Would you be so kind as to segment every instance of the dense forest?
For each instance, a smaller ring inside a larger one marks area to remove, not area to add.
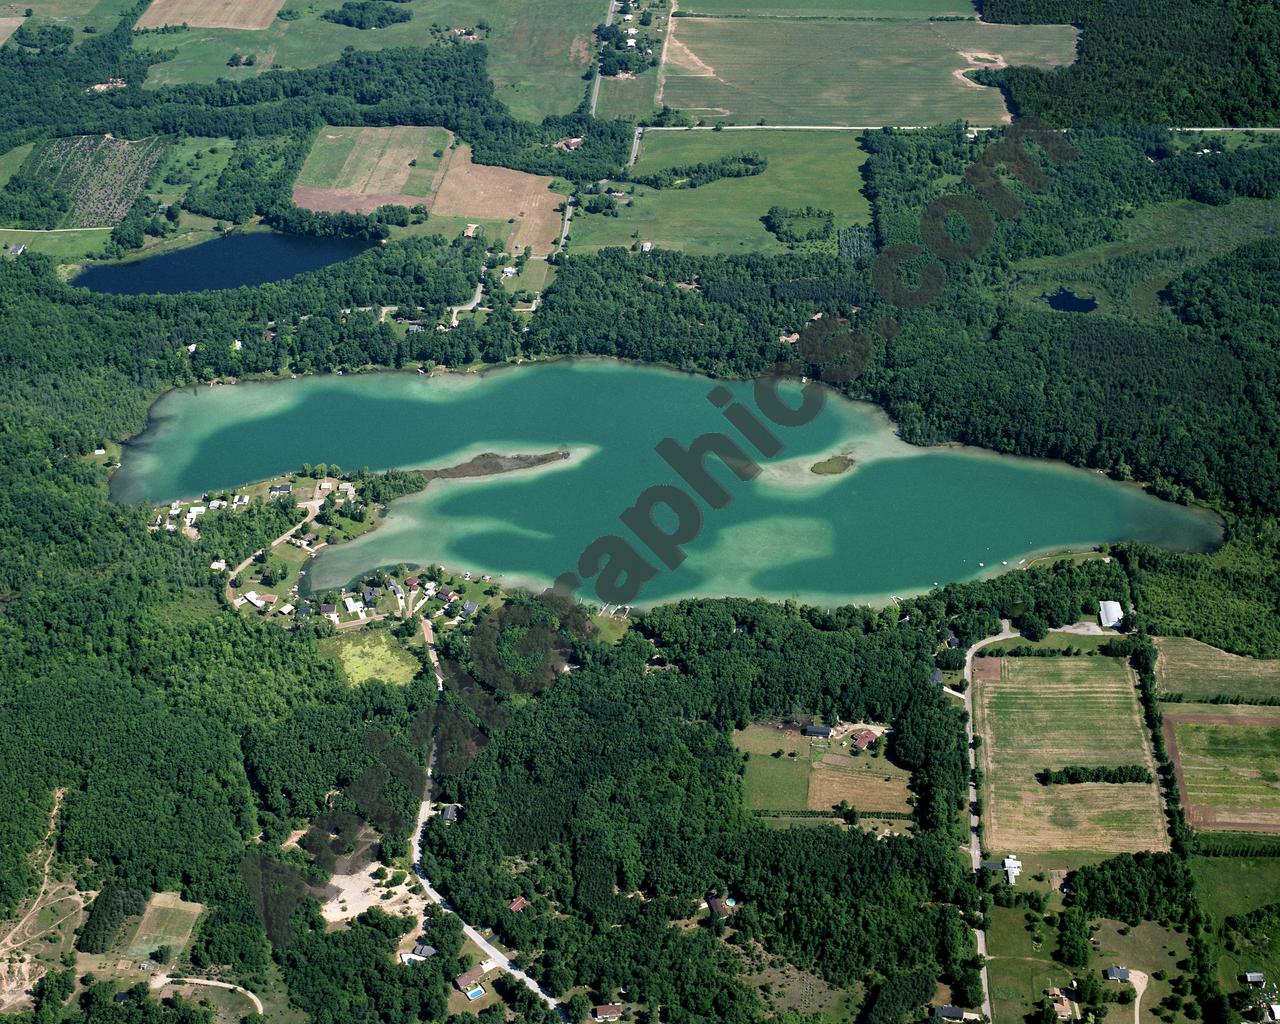
[[[1266,0],[996,0],[978,0],[983,19],[988,22],[1074,24],[1082,30],[1076,63],[1049,71],[1020,66],[979,72],[978,80],[1003,87],[1016,114],[1036,114],[1057,125],[1128,123],[1197,126],[1274,126],[1280,118],[1280,67],[1274,56],[1280,49],[1280,12]]]

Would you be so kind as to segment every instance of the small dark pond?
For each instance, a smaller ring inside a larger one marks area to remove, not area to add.
[[[1098,308],[1098,303],[1095,298],[1080,296],[1062,286],[1055,293],[1047,293],[1041,296],[1054,311],[1086,313]]]

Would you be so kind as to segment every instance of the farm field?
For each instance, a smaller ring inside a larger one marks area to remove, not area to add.
[[[735,747],[751,755],[747,762],[745,780],[746,804],[753,811],[784,812],[830,811],[843,800],[873,820],[880,813],[910,813],[908,773],[888,762],[887,758],[866,753],[855,757],[839,742],[807,738],[798,731],[762,723],[734,733]],[[826,819],[800,817],[787,824],[815,823]],[[781,749],[783,756],[772,756]]]
[[[128,941],[125,954],[130,960],[146,960],[153,952],[162,947],[167,947],[179,956],[186,950],[198,921],[205,908],[202,904],[182,900],[179,894],[171,892],[154,893],[149,900],[145,911]]]
[[[295,190],[295,201],[304,206],[315,204],[315,208],[332,209],[335,203],[344,203],[340,208],[357,212],[369,212],[386,203],[412,206],[431,195],[437,183],[443,160],[434,153],[447,150],[452,141],[451,133],[442,128],[404,127],[366,128],[325,126],[319,132],[300,173]]]
[[[8,17],[0,17],[0,45],[24,22],[25,18],[18,16],[10,16]]]
[[[1218,922],[1231,915],[1247,913],[1277,900],[1280,895],[1280,858],[1268,857],[1199,857],[1191,858],[1190,865],[1197,883],[1203,893],[1211,893],[1213,898],[1202,901],[1206,912]]]
[[[471,148],[464,144],[448,150],[449,133],[441,128],[330,128],[322,129],[294,188],[294,202],[307,209],[369,211],[387,203],[426,206],[432,215],[423,229],[430,233],[459,234],[469,222],[485,225],[486,237],[506,247],[529,248],[532,254],[548,254],[558,241],[562,218],[556,208],[566,197],[550,190],[553,178],[471,162]],[[433,155],[438,148],[446,150],[442,161]],[[308,183],[333,182],[325,188]],[[416,159],[419,166],[410,168],[409,160]]]
[[[148,85],[207,83],[223,77],[234,79],[255,76],[273,68],[306,68],[336,60],[347,46],[366,51],[401,46],[432,46],[432,24],[447,28],[472,28],[482,19],[492,26],[483,39],[488,51],[488,67],[497,95],[519,117],[536,121],[551,113],[570,113],[584,97],[585,83],[582,76],[591,62],[592,30],[603,17],[603,5],[595,0],[532,0],[496,4],[483,0],[411,0],[402,7],[413,14],[412,20],[375,31],[364,31],[322,20],[321,13],[338,5],[332,0],[286,0],[284,6],[301,14],[295,21],[276,18],[262,28],[194,28],[137,40],[138,48],[177,52],[149,70]],[[253,67],[228,68],[231,53],[253,54],[257,61]],[[165,0],[190,4],[200,0]]]
[[[593,250],[606,246],[629,246],[638,241],[652,241],[655,245],[701,254],[743,251],[783,251],[786,247],[760,223],[770,206],[815,206],[835,212],[837,227],[869,222],[869,206],[861,191],[859,168],[865,157],[853,132],[797,132],[760,130],[747,132],[676,131],[645,132],[636,166],[637,174],[677,165],[714,160],[728,153],[757,151],[769,161],[763,173],[750,177],[722,179],[695,189],[654,189],[637,184],[631,202],[620,206],[618,218],[577,212],[571,226],[571,249]]]
[[[197,28],[224,28],[262,30],[270,26],[284,0],[153,0],[136,24],[139,29],[186,25]]]
[[[596,116],[603,119],[622,119],[639,120],[650,117],[656,108],[656,92],[658,84],[658,72],[651,68],[636,76],[627,79],[619,76],[602,77],[597,101]]]
[[[682,109],[707,122],[836,125],[924,125],[960,119],[982,126],[1007,122],[1010,118],[998,89],[982,87],[964,76],[964,70],[1020,64],[1049,67],[1074,61],[1077,34],[1070,26],[987,25],[974,21],[935,22],[912,19],[879,22],[764,18],[683,18],[673,19],[672,35],[666,46],[659,102]]]
[[[58,226],[68,228],[109,226],[119,223],[143,192],[154,169],[167,152],[168,140],[156,137],[134,142],[115,139],[109,136],[76,136],[49,141],[36,147],[23,164],[24,171],[64,191],[74,205]]]
[[[927,18],[935,16],[959,16],[978,17],[974,4],[968,0],[684,0],[679,9],[686,15],[702,14],[711,16],[804,18],[811,17],[842,18]]]
[[[1038,296],[1063,286],[1098,299],[1098,313],[1128,312],[1141,316],[1156,316],[1162,307],[1160,293],[1174,277],[1250,241],[1274,236],[1280,229],[1280,201],[1240,198],[1218,207],[1187,200],[1140,208],[1126,225],[1121,239],[1057,256],[1018,261],[1014,292],[1022,301],[1042,309],[1048,308]],[[1130,270],[1131,257],[1144,257],[1135,270]],[[1159,254],[1157,263],[1146,258]]]
[[[1156,772],[1131,672],[1122,658],[1085,657],[974,659],[975,724],[983,739],[979,754],[982,769],[986,844],[994,855],[1078,851],[1126,852],[1169,848],[1157,783],[1114,785],[1106,782],[1044,787],[1036,780],[1037,771],[1069,765],[1104,765],[1143,764]]]
[[[1243,657],[1225,652],[1190,638],[1165,637],[1155,639],[1158,652],[1155,672],[1158,688],[1162,693],[1179,694],[1190,700],[1213,698],[1248,700],[1280,698],[1280,660],[1262,660]]]
[[[420,669],[419,662],[402,648],[385,629],[363,629],[322,640],[319,645],[323,652],[337,659],[351,684],[360,685],[372,679],[379,679],[390,684],[405,684],[412,680]]]
[[[1188,823],[1194,827],[1209,830],[1280,832],[1280,708],[1220,705],[1166,704],[1163,730],[1175,766]]]

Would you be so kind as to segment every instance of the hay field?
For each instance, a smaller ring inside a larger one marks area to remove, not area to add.
[[[1076,851],[1128,852],[1169,847],[1157,783],[1117,785],[1102,783],[1042,787],[1035,776],[1040,769],[1079,765],[1144,764],[1156,772],[1131,671],[1122,659],[1084,656],[1076,657],[975,659],[975,720],[983,741],[979,753],[983,770],[984,820],[988,848],[995,854]]]
[[[1280,832],[1280,708],[1210,705],[1166,705],[1164,732],[1175,766],[1187,821],[1194,827],[1208,830]]]
[[[717,159],[732,152],[757,151],[769,161],[764,173],[748,177],[722,179],[696,189],[655,189],[636,185],[634,201],[619,208],[617,218],[577,211],[571,226],[572,251],[592,250],[611,245],[630,246],[635,239],[652,241],[659,246],[699,254],[786,250],[786,246],[764,228],[761,219],[772,205],[799,207],[810,205],[834,211],[837,227],[869,223],[869,205],[863,193],[860,167],[866,157],[854,132],[804,132],[755,130],[747,132],[680,131],[645,133],[636,165],[637,173]]]
[[[433,154],[450,146],[453,137],[446,129],[401,126],[367,128],[326,126],[319,132],[300,173],[294,191],[295,203],[309,209],[368,213],[385,204],[413,206],[427,199],[439,183],[444,161]]]
[[[907,813],[911,811],[908,772],[889,763],[886,758],[867,755],[852,757],[844,750],[825,754],[811,766],[808,788],[808,809],[813,810],[830,810],[844,801],[866,815],[874,817],[878,812]]]
[[[1234,655],[1189,638],[1170,637],[1155,639],[1158,652],[1155,673],[1159,690],[1163,693],[1177,693],[1193,700],[1218,697],[1247,700],[1280,698],[1280,660],[1261,660]]]
[[[1008,122],[1009,115],[998,89],[979,86],[963,75],[966,70],[1015,64],[1049,67],[1074,61],[1077,33],[1069,26],[988,25],[972,21],[932,22],[915,19],[888,21],[792,20],[779,18],[674,18],[667,46],[658,101],[680,108],[709,122],[831,125],[835,126],[922,125],[961,119],[980,125]]]
[[[513,220],[506,242],[508,249],[529,249],[533,255],[545,255],[553,250],[558,239],[563,216],[554,208],[565,200],[565,196],[551,191],[552,178],[504,168],[473,164],[469,145],[462,145],[452,152],[448,167],[430,208],[433,215],[461,218]]]
[[[703,14],[712,16],[805,18],[814,17],[853,19],[860,18],[912,18],[925,19],[936,16],[959,16],[976,17],[977,12],[971,0],[681,0],[680,9],[685,14]]]
[[[185,24],[194,28],[216,28],[254,30],[263,30],[270,27],[284,0],[153,0],[136,24],[137,28],[158,28],[166,26],[179,26]]]
[[[152,895],[144,913],[129,941],[126,952],[128,958],[134,960],[144,959],[161,946],[167,946],[180,955],[185,950],[190,941],[197,923],[205,908],[202,904],[182,900],[178,893],[171,892],[160,892]]]

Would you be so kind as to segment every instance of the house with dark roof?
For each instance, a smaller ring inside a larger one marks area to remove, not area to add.
[[[466,992],[471,989],[482,979],[487,972],[484,964],[480,964],[463,973],[455,978],[453,983],[459,991]]]
[[[829,738],[832,730],[830,726],[813,724],[803,728],[803,735],[810,737],[825,738]]]
[[[437,951],[435,947],[424,944],[416,944],[413,950],[414,955],[427,959],[435,955]]]
[[[271,485],[268,492],[272,496],[277,496],[291,494],[294,486],[291,482],[281,484]]]
[[[455,823],[459,821],[460,815],[460,808],[456,805],[451,804],[444,807],[442,811],[442,816],[445,821],[449,823]]]
[[[950,1005],[935,1006],[932,1015],[935,1020],[959,1021],[964,1019],[964,1012],[961,1008]]]
[[[1113,966],[1108,968],[1104,972],[1105,978],[1110,981],[1126,982],[1130,980],[1130,972],[1128,968],[1121,966]]]
[[[465,601],[462,607],[462,614],[469,617],[475,613],[479,608],[475,601]]]
[[[856,733],[852,738],[852,744],[856,750],[864,751],[874,744],[877,738],[876,734],[872,730],[864,729]]]

